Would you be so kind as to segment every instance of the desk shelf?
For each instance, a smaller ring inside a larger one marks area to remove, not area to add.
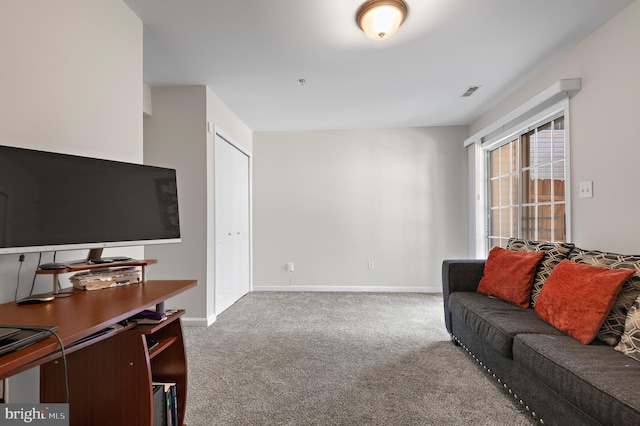
[[[141,279],[142,282],[146,281],[146,267],[157,263],[157,259],[132,260],[125,261],[117,261],[105,263],[76,262],[68,265],[68,267],[59,269],[39,269],[35,271],[37,275],[53,275],[53,294],[58,293],[57,289],[58,283],[58,277],[60,274],[85,271],[90,270],[96,270],[115,267],[140,266],[142,270]]]
[[[138,326],[84,348],[67,356],[69,376],[70,408],[70,416],[72,424],[85,425],[153,425],[153,391],[152,382],[176,382],[179,425],[184,423],[187,379],[186,360],[180,317],[185,311],[178,311],[165,321],[153,326]],[[64,385],[64,367],[59,359],[41,365],[41,402],[64,402],[65,394]],[[146,335],[161,343],[150,351],[147,347]]]
[[[149,358],[152,359],[157,355],[167,348],[172,344],[177,341],[177,337],[173,337],[171,338],[163,339],[163,340],[159,342],[158,346],[150,350],[149,351]]]
[[[187,374],[186,357],[181,320],[184,310],[179,310],[160,323],[153,325],[139,325],[132,323],[89,339],[94,333],[121,322],[149,306],[158,304],[197,285],[196,280],[151,280],[143,283],[94,291],[77,291],[73,297],[59,298],[47,304],[37,305],[18,305],[11,303],[0,305],[0,324],[58,325],[58,334],[68,349],[66,358],[68,369],[70,422],[71,426],[134,425],[153,426],[153,381],[176,382],[179,425],[183,425],[187,395]],[[64,403],[66,398],[64,367],[56,338],[51,337],[28,347],[0,357],[0,378],[8,377],[26,369],[40,366],[40,402],[45,403]],[[150,351],[147,347],[147,337],[161,343]]]

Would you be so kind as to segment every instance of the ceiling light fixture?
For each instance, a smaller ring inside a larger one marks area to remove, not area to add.
[[[356,14],[356,21],[358,25],[369,38],[376,41],[385,40],[393,36],[404,21],[408,11],[406,3],[402,0],[368,0],[360,6]]]

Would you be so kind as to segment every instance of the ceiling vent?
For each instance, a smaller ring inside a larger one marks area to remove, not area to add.
[[[472,95],[475,91],[479,89],[480,86],[470,86],[464,93],[462,96],[463,97],[468,97]]]

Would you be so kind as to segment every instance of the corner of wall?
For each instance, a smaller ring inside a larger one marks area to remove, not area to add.
[[[151,87],[145,84],[143,84],[143,115],[148,117],[152,115],[152,98]]]

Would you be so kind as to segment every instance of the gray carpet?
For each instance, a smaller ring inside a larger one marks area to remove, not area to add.
[[[502,392],[464,351],[450,342],[444,326],[442,295],[379,293],[290,293],[256,292],[246,296],[220,315],[210,327],[184,327],[188,359],[189,381],[186,423],[190,426],[245,425],[529,425],[534,422]]]

